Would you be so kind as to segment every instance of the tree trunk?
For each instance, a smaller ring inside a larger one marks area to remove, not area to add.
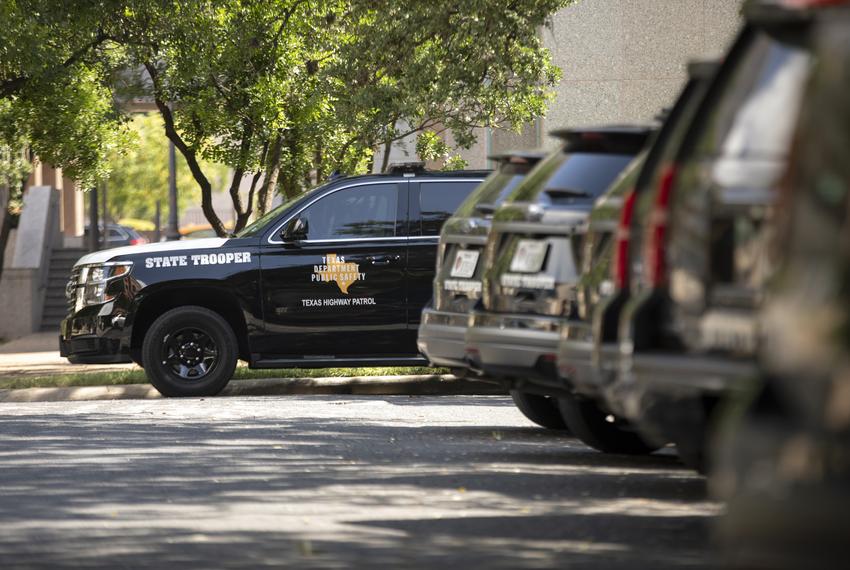
[[[9,211],[9,204],[11,196],[11,191],[8,185],[4,184],[0,184],[0,281],[2,281],[2,275],[5,256],[5,251],[10,233],[11,229],[11,215]]]
[[[387,170],[389,163],[392,141],[393,140],[387,139],[384,144],[384,151],[381,166],[380,172],[383,173]]]
[[[249,194],[247,202],[244,206],[239,192],[243,176],[244,176],[254,130],[248,121],[243,120],[243,131],[238,164],[235,169],[229,190],[236,217],[234,231],[239,231],[244,227],[252,213],[253,203],[253,193]]]
[[[257,211],[260,216],[264,215],[271,207],[272,200],[275,188],[276,188],[280,172],[280,159],[283,142],[283,133],[279,131],[270,146],[267,158],[265,172],[266,175],[260,188],[257,194]]]
[[[159,83],[158,72],[152,63],[144,63],[152,81],[155,95],[154,100],[164,122],[166,135],[174,144],[184,157],[194,178],[201,189],[202,201],[202,210],[206,218],[217,235],[221,237],[227,237],[227,232],[221,220],[217,215],[212,204],[212,189],[209,181],[200,167],[195,151],[188,146],[176,130],[173,114],[167,103],[159,97],[161,92]]]

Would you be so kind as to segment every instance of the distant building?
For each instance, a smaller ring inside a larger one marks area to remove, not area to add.
[[[693,59],[708,59],[721,57],[741,25],[740,11],[742,0],[585,0],[565,8],[554,15],[552,25],[541,32],[546,47],[551,50],[555,64],[563,70],[563,76],[546,116],[519,134],[499,129],[479,129],[477,144],[470,149],[459,151],[473,169],[488,166],[487,155],[517,148],[550,147],[557,143],[546,134],[552,129],[611,123],[647,122],[672,103],[686,76],[686,64]],[[415,140],[402,142],[393,152],[392,159],[402,160],[415,146]]]

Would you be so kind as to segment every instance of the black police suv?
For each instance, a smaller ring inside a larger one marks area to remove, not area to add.
[[[629,297],[628,270],[629,257],[640,245],[629,225],[637,210],[643,217],[648,210],[647,197],[648,191],[682,138],[692,120],[695,109],[716,68],[716,63],[696,62],[689,65],[689,77],[675,103],[666,114],[660,129],[650,142],[648,150],[635,160],[612,186],[596,203],[589,217],[577,294],[577,308],[563,323],[558,355],[558,370],[565,385],[575,395],[559,399],[564,412],[571,422],[571,432],[590,446],[603,451],[648,450],[665,442],[647,442],[635,432],[634,426],[605,402],[604,391],[608,389],[619,367],[619,347],[616,340],[620,312]]]
[[[700,470],[705,469],[705,442],[715,409],[732,393],[746,389],[753,374],[758,332],[756,315],[772,265],[768,245],[775,215],[775,189],[785,169],[790,140],[804,86],[812,66],[810,25],[817,13],[829,14],[830,8],[809,9],[790,4],[762,1],[745,4],[746,24],[708,88],[688,132],[652,192],[652,207],[644,233],[637,273],[629,278],[633,289],[628,308],[623,311],[619,336],[622,370],[616,381],[626,416],[642,425],[647,437],[676,442],[682,460]]]
[[[489,157],[498,164],[494,171],[463,203],[449,220],[443,225],[438,250],[432,303],[423,310],[418,336],[418,348],[433,365],[453,368],[462,375],[466,366],[465,355],[465,337],[469,312],[480,297],[483,268],[482,252],[486,243],[493,213],[527,174],[544,157],[543,153],[531,151],[517,151]]]
[[[437,246],[441,225],[487,175],[485,171],[432,172],[410,165],[382,174],[336,179],[272,210],[233,237],[162,243],[101,251],[84,256],[75,264],[67,289],[69,316],[61,323],[60,350],[72,362],[120,362],[132,359],[143,366],[152,384],[167,397],[217,394],[228,382],[240,357],[255,368],[314,367],[345,365],[401,365],[425,362],[416,349],[416,336],[422,308],[431,297]]]
[[[741,398],[722,415],[722,431],[710,480],[713,493],[728,502],[718,530],[727,558],[735,567],[789,569],[795,568],[844,569],[850,559],[850,360],[850,98],[850,2],[841,9],[832,11],[816,27],[816,70],[805,96],[787,170],[778,192],[779,213],[771,249],[775,252],[777,268],[767,288],[768,294],[760,312],[761,332],[758,365],[759,388],[750,396]]]
[[[564,141],[563,146],[537,165],[495,213],[485,252],[485,267],[480,305],[471,312],[466,338],[466,351],[471,367],[481,375],[503,379],[520,405],[527,393],[550,397],[561,388],[554,368],[561,322],[575,307],[575,291],[583,226],[593,203],[643,147],[651,130],[643,127],[604,127],[562,131],[554,134]],[[548,414],[553,425],[561,420],[556,401],[551,400]]]

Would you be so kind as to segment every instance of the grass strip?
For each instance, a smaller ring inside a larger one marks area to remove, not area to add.
[[[129,384],[142,384],[148,382],[143,369],[65,373],[46,376],[27,376],[0,378],[0,389],[15,389],[41,387],[101,386]],[[235,372],[232,380],[276,378],[305,378],[367,376],[393,376],[435,374],[449,374],[448,369],[425,367],[383,367],[288,369],[250,369],[244,365],[240,365]]]

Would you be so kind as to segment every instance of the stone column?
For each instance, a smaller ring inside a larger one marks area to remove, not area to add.
[[[77,190],[75,182],[68,177],[63,178],[62,197],[63,234],[68,238],[73,237],[82,236],[85,223],[85,208],[84,193]]]

